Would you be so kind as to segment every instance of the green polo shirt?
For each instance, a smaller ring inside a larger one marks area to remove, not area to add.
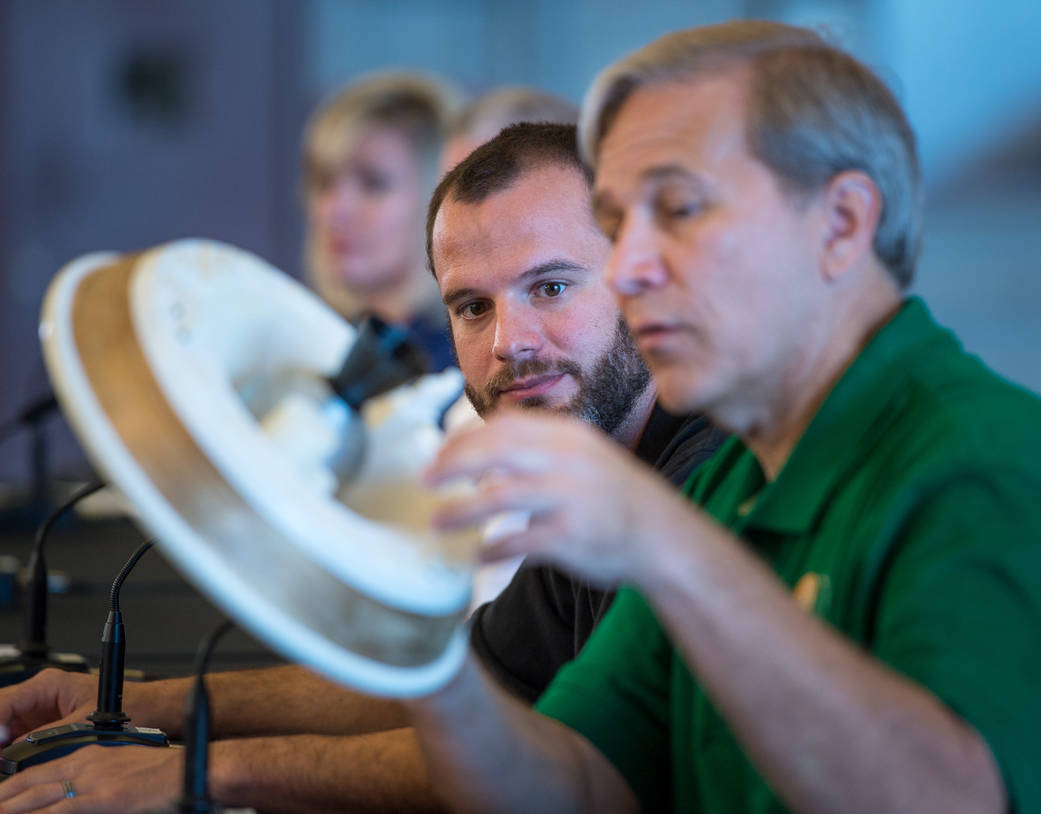
[[[753,454],[734,438],[688,482],[685,492],[771,565],[790,588],[806,578],[812,611],[878,658],[925,687],[978,730],[989,745],[1003,773],[1014,812],[1041,812],[1041,400],[991,373],[932,321],[921,301],[912,299],[876,334],[831,391],[776,479],[768,484]],[[633,591],[625,588],[577,660],[562,670],[537,707],[581,732],[616,765],[649,811],[742,812],[784,811],[672,647],[647,604]]]

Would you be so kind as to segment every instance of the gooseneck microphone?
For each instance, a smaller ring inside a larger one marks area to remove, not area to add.
[[[68,510],[85,498],[103,488],[104,484],[100,481],[85,485],[76,490],[68,500],[51,513],[37,531],[28,565],[27,604],[25,623],[25,640],[22,646],[23,653],[34,658],[45,658],[49,650],[46,640],[47,610],[47,571],[44,553],[44,544],[52,529]]]
[[[150,811],[145,814],[231,814],[235,812],[257,813],[251,809],[227,809],[209,797],[208,774],[210,715],[210,701],[204,678],[211,655],[219,639],[234,626],[230,621],[224,620],[201,641],[196,656],[193,687],[186,697],[184,728],[184,747],[185,755],[181,798],[167,807]]]
[[[0,443],[13,436],[27,426],[31,428],[58,408],[57,400],[53,394],[49,393],[30,403],[19,411],[17,415],[0,426]]]
[[[46,393],[23,407],[17,414],[0,425],[0,444],[26,430],[30,433],[29,446],[29,464],[32,477],[30,491],[22,501],[0,510],[0,525],[22,529],[32,528],[50,508],[52,504],[49,488],[48,455],[48,442],[44,421],[53,413],[58,412],[58,403],[53,393]]]
[[[87,717],[97,729],[119,731],[131,719],[122,711],[123,690],[125,671],[125,629],[119,605],[119,594],[124,580],[140,559],[155,544],[150,539],[137,549],[114,580],[110,594],[110,610],[103,630],[97,701],[97,709]]]
[[[88,717],[89,723],[68,724],[30,733],[23,741],[11,745],[0,751],[0,779],[32,766],[52,760],[89,745],[121,746],[125,745],[170,746],[165,733],[155,728],[128,726],[130,719],[122,710],[125,648],[125,632],[119,605],[119,593],[122,583],[144,553],[152,547],[153,541],[148,541],[137,549],[115,579],[110,595],[111,607],[103,632],[98,685],[97,707]]]
[[[226,620],[219,624],[201,643],[197,654],[193,688],[186,703],[185,726],[185,758],[182,795],[175,810],[180,814],[212,814],[225,810],[209,797],[208,776],[210,713],[210,701],[204,678],[212,652],[220,638],[234,626]]]
[[[28,678],[45,668],[52,667],[74,672],[86,672],[87,664],[83,656],[51,652],[47,640],[48,575],[44,551],[47,538],[55,525],[72,507],[85,498],[103,488],[104,482],[93,482],[79,488],[62,504],[53,510],[37,530],[27,569],[26,603],[23,639],[19,647],[14,648],[14,655],[0,661],[0,686],[17,683]]]

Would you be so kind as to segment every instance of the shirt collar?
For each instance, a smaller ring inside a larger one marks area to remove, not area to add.
[[[893,411],[907,397],[909,380],[930,356],[939,349],[957,347],[957,342],[949,332],[938,328],[921,299],[909,298],[886,324],[873,336],[833,387],[796,445],[775,481],[765,486],[750,512],[745,527],[765,529],[784,534],[796,535],[810,530],[830,495],[847,471],[858,464],[874,445]]]

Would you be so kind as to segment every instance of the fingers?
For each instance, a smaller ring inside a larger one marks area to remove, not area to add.
[[[0,797],[0,813],[5,814],[21,814],[25,812],[69,812],[77,810],[69,806],[76,798],[67,798],[65,788],[60,781],[50,781],[31,786],[15,796],[10,798]],[[13,781],[9,780],[0,785],[0,789]]]
[[[547,532],[542,528],[501,537],[481,548],[478,553],[480,562],[492,562],[522,555],[535,556],[539,559],[553,559],[545,555],[551,551],[550,542],[557,537],[551,532]]]
[[[87,746],[69,755],[25,770],[0,783],[0,814],[31,812],[44,814],[109,813],[127,814],[159,808],[174,797],[182,763],[178,750],[125,746],[121,747]]]
[[[517,474],[537,474],[549,468],[550,458],[536,447],[521,447],[510,439],[489,435],[482,426],[461,431],[443,445],[434,463],[423,476],[427,486],[438,487],[460,478],[478,479],[490,472]]]
[[[83,719],[89,711],[80,705],[80,697],[89,700],[96,691],[96,681],[84,674],[80,675],[49,668],[21,683],[0,691],[0,728],[6,729],[6,736],[0,734],[0,743],[13,739],[20,739],[30,732],[45,727],[60,718],[59,724]]]
[[[482,480],[474,489],[453,498],[443,500],[435,511],[432,522],[439,531],[454,531],[482,524],[506,512],[523,511],[534,519],[552,512],[557,508],[560,498],[553,490],[545,479],[509,478],[493,475]]]
[[[64,798],[64,791],[61,787],[61,779],[56,776],[54,763],[45,763],[15,774],[0,784],[0,813],[7,814],[16,811],[30,811],[44,804],[50,805]],[[55,788],[61,790],[61,794],[54,794]]]
[[[51,729],[69,724],[78,723],[86,723],[88,720],[87,716],[90,712],[85,709],[79,709],[72,713],[56,720],[48,722],[32,728],[21,736],[22,739],[31,732],[47,729]]]
[[[428,485],[439,486],[457,478],[478,478],[490,472],[533,475],[551,471],[555,462],[566,450],[574,438],[580,438],[587,428],[576,420],[558,416],[543,415],[503,408],[485,424],[461,429],[446,440],[440,450],[436,461],[428,470],[425,478]]]
[[[57,710],[50,697],[39,691],[40,685],[30,679],[6,689],[0,707],[0,734],[0,743],[21,738],[34,728],[56,716]]]

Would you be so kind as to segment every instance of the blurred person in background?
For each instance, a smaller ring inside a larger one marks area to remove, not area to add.
[[[423,239],[425,208],[438,177],[438,164],[449,122],[456,110],[459,96],[446,82],[416,73],[388,73],[364,77],[340,90],[314,112],[305,130],[302,153],[303,193],[307,219],[305,262],[308,281],[331,306],[353,323],[369,313],[409,328],[426,353],[433,371],[453,364],[445,313],[436,283],[426,269]]]
[[[468,390],[482,416],[502,404],[578,415],[676,487],[712,455],[724,436],[702,416],[671,415],[656,406],[655,393],[604,279],[609,244],[591,219],[589,179],[578,153],[574,127],[543,124],[512,127],[475,152],[444,178],[432,200],[428,221],[431,267],[451,309],[450,320]],[[206,678],[213,711],[210,757],[210,792],[223,803],[305,814],[335,810],[423,811],[438,808],[405,709],[395,701],[366,697],[339,687],[297,665],[211,674]],[[614,592],[570,578],[546,565],[525,567],[501,596],[477,610],[469,630],[471,645],[491,674],[523,703],[533,703],[561,666],[575,657],[611,605]],[[182,750],[89,747],[28,770],[0,784],[0,814],[11,812],[147,811],[175,795],[181,778]],[[97,684],[89,676],[49,670],[20,685],[0,690],[0,743],[52,722],[82,720],[95,705]],[[131,718],[179,736],[190,678],[127,684],[122,704]]]
[[[479,146],[490,140],[506,127],[514,124],[526,122],[541,122],[559,124],[578,124],[578,108],[568,100],[539,89],[522,86],[505,86],[487,92],[468,104],[455,118],[451,124],[441,160],[441,170],[447,173]]]

